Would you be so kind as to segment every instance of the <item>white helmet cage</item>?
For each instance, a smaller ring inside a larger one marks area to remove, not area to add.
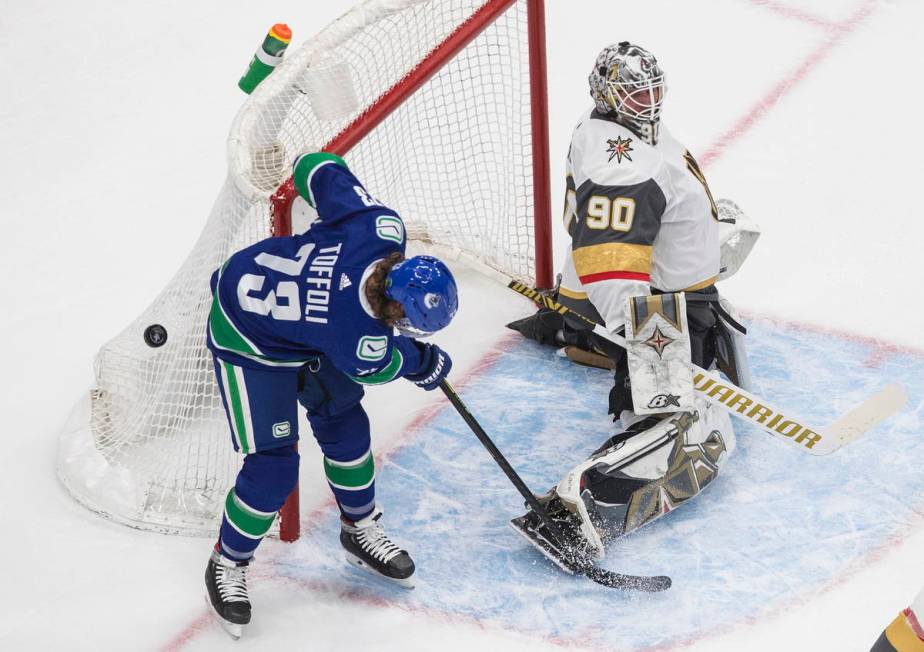
[[[655,127],[660,117],[666,86],[665,76],[654,56],[643,48],[626,41],[606,47],[598,56],[594,68],[589,77],[590,93],[599,111],[606,114],[615,114],[618,119],[648,140],[650,135],[656,135]]]

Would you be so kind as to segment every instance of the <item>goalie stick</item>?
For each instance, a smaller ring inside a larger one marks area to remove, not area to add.
[[[813,455],[827,455],[855,440],[882,421],[897,412],[905,405],[907,398],[903,385],[889,384],[852,410],[825,428],[811,427],[771,405],[765,400],[698,366],[693,364],[694,390],[705,400],[758,427],[775,437]],[[626,349],[626,341],[622,336],[610,333],[604,326],[560,304],[541,292],[521,282],[513,280],[507,286],[543,307],[584,322],[599,336]]]
[[[563,534],[556,523],[549,517],[546,511],[480,425],[445,378],[440,383],[440,388],[463,419],[515,487],[561,545],[561,555],[546,547],[542,553],[550,557],[558,566],[573,574],[585,576],[598,584],[617,589],[656,592],[668,589],[671,585],[671,579],[666,576],[641,576],[622,574],[600,568],[589,559],[569,552]]]

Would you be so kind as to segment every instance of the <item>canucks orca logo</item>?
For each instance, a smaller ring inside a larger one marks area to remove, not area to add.
[[[424,297],[424,303],[427,308],[430,309],[436,308],[441,302],[441,298],[438,294],[430,293],[426,293]]]
[[[379,238],[400,244],[404,242],[405,236],[405,232],[403,223],[398,217],[389,215],[381,215],[376,218],[376,233]]]
[[[388,348],[388,338],[385,336],[363,336],[359,341],[356,352],[357,357],[362,360],[369,361],[378,361],[384,359]]]

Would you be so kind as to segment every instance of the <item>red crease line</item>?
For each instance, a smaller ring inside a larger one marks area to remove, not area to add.
[[[822,43],[802,60],[795,70],[786,75],[728,130],[700,157],[701,167],[706,167],[721,157],[730,146],[738,141],[745,135],[773,109],[779,101],[808,76],[811,71],[827,58],[831,51],[849,35],[855,31],[872,12],[878,0],[866,0],[851,18],[838,25]],[[751,0],[758,3],[762,0]]]
[[[401,449],[413,442],[428,423],[450,405],[446,401],[434,400],[431,404],[424,406],[404,429],[404,434],[396,440],[380,455],[375,455],[377,465],[383,464]],[[500,357],[510,346],[513,341],[520,338],[519,334],[508,333],[497,340],[472,366],[460,379],[454,381],[456,389],[465,388],[475,379],[495,364]],[[178,652],[209,627],[212,614],[207,610],[190,623],[161,648],[162,652]],[[318,519],[335,505],[334,497],[330,494],[327,499],[307,514],[302,514],[300,520],[302,529]],[[277,580],[284,576],[276,576]]]
[[[839,29],[842,24],[793,7],[771,0],[749,0],[750,4],[766,9],[784,18],[795,20],[817,27],[829,30]]]

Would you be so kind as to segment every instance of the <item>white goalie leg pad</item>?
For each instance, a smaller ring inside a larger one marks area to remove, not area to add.
[[[652,467],[650,478],[656,478],[666,470],[667,454],[671,448],[665,445],[670,441],[673,435],[670,423],[671,417],[666,417],[659,424],[623,442],[616,449],[604,451],[579,464],[566,474],[557,486],[555,492],[567,508],[581,519],[581,534],[596,549],[598,558],[602,559],[605,553],[604,542],[592,521],[582,494],[581,480],[585,471],[600,464],[624,467],[645,459],[643,464]],[[655,453],[660,449],[664,450],[660,456]]]
[[[580,518],[580,531],[583,536],[594,548],[597,559],[602,559],[606,553],[603,542],[592,522],[586,506],[581,495],[581,476],[586,469],[593,465],[592,460],[588,460],[569,471],[557,486],[555,492],[568,510]]]
[[[664,445],[682,435],[681,447],[700,446],[709,443],[717,434],[723,445],[715,457],[716,466],[721,467],[736,445],[729,413],[697,397],[694,410],[690,412],[678,412],[664,417],[654,426],[630,439],[624,444],[596,455],[581,466],[585,469],[602,464],[609,472],[618,471],[628,477],[655,481],[664,478],[676,463],[678,451],[674,445],[668,446]]]
[[[688,332],[685,297],[681,292],[659,295],[631,297],[626,302],[626,326],[625,335],[629,376],[635,413],[642,415],[664,413],[693,409],[694,402],[690,337]]]
[[[713,433],[718,433],[724,442],[725,452],[719,458],[717,463],[719,467],[723,467],[728,457],[736,449],[736,439],[730,415],[727,411],[700,398],[696,398],[696,408],[700,418],[688,434],[687,438],[688,444],[703,444],[708,441]]]
[[[647,450],[633,457],[625,454],[622,449],[616,449],[595,460],[598,470],[604,470],[618,482],[630,479],[649,481],[637,490],[624,508],[614,504],[607,504],[606,492],[599,485],[584,488],[585,505],[590,497],[593,505],[587,510],[596,512],[596,522],[608,522],[612,525],[612,515],[617,514],[622,523],[620,534],[628,533],[659,518],[698,494],[715,479],[736,447],[736,439],[728,412],[697,397],[695,412],[680,412],[665,418],[643,435],[651,442]],[[587,496],[589,488],[598,495]],[[656,435],[662,435],[666,440],[658,439]]]
[[[663,416],[647,429],[626,439],[618,437],[610,440],[616,442],[575,467],[557,485],[556,494],[567,508],[581,520],[581,534],[596,548],[599,559],[604,555],[604,544],[655,520],[695,496],[714,480],[737,445],[729,413],[697,397],[695,409]]]

